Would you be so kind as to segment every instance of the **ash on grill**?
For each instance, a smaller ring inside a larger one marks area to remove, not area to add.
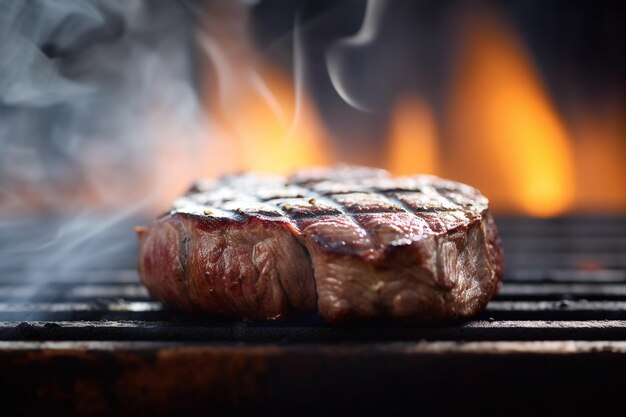
[[[346,411],[390,414],[423,411],[461,412],[465,415],[493,414],[501,405],[509,415],[523,415],[538,410],[558,414],[602,411],[603,407],[625,406],[621,388],[626,362],[626,223],[623,218],[567,218],[548,220],[503,217],[497,221],[508,258],[503,289],[481,315],[470,321],[435,327],[390,327],[384,323],[338,328],[328,327],[313,315],[299,316],[295,322],[254,324],[211,317],[186,316],[168,310],[148,297],[132,267],[133,253],[113,267],[68,273],[41,270],[39,278],[47,285],[26,285],[23,271],[13,265],[1,265],[0,292],[0,380],[3,408],[10,416],[45,411],[105,415],[115,409],[122,414],[183,412],[194,416],[210,410],[213,415],[243,414],[253,411],[283,413],[296,411],[301,415]],[[17,236],[0,236],[4,245]],[[520,401],[521,388],[529,401]]]

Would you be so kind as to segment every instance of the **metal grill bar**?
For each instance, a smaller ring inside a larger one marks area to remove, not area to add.
[[[420,327],[386,327],[382,328],[360,327],[340,328],[301,326],[248,326],[240,324],[234,325],[212,325],[204,323],[162,321],[80,321],[42,322],[22,322],[17,326],[13,323],[0,323],[0,338],[7,340],[68,340],[147,341],[201,341],[227,343],[276,344],[292,344],[357,343],[415,341],[431,340],[472,341],[595,340],[625,340],[626,320],[549,321],[533,320],[507,321],[474,321],[460,326]]]
[[[170,311],[158,302],[150,300],[144,288],[139,284],[120,283],[116,285],[106,284],[51,284],[43,288],[17,285],[13,284],[0,286],[0,320],[93,320],[97,319],[138,320],[164,319],[176,316],[180,320],[202,320],[214,321],[214,318],[185,317]],[[626,318],[626,283],[562,283],[544,282],[539,285],[535,282],[521,283],[511,281],[505,284],[497,297],[489,305],[485,313],[497,320],[504,316],[508,320],[524,320],[530,318],[531,313],[534,320],[558,320],[577,319],[583,316],[589,318]]]

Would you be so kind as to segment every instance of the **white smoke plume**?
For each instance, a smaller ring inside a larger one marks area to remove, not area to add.
[[[162,193],[186,186],[175,174],[181,170],[191,177],[199,160],[194,159],[194,150],[205,135],[196,79],[192,33],[187,9],[178,2],[161,0],[25,0],[0,0],[0,267],[36,270],[70,270],[97,265],[107,267],[109,259],[136,249],[131,219],[162,209]],[[102,235],[125,222],[130,224],[118,241],[103,242]],[[163,168],[170,149],[178,149],[185,157],[171,158],[171,166]]]
[[[354,59],[355,54],[372,44],[378,35],[382,16],[387,6],[387,0],[368,0],[362,24],[357,33],[352,36],[337,40],[328,50],[326,56],[326,61],[328,73],[333,86],[340,97],[347,103],[355,109],[365,112],[375,112],[376,108],[364,98],[359,96],[364,90],[361,85],[351,86],[350,78],[354,75],[352,66],[348,65],[349,60]]]

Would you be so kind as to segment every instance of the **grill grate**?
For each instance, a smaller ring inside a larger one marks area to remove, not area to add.
[[[442,394],[458,385],[461,396],[480,395],[480,383],[490,384],[504,372],[517,375],[519,384],[549,385],[554,399],[554,386],[576,381],[579,390],[589,390],[589,378],[607,383],[588,392],[622,399],[617,392],[626,362],[626,222],[624,218],[567,218],[544,220],[521,218],[499,218],[498,223],[506,255],[505,283],[499,295],[472,321],[433,327],[403,327],[380,323],[339,328],[327,327],[312,315],[304,315],[289,323],[245,323],[212,317],[188,317],[169,310],[149,298],[132,267],[135,254],[128,250],[106,269],[94,269],[70,272],[29,269],[26,284],[24,265],[1,264],[0,293],[0,382],[8,382],[6,375],[19,373],[58,372],[70,361],[74,379],[51,394],[41,390],[42,379],[19,380],[28,388],[40,390],[42,401],[85,410],[97,403],[77,404],[75,399],[62,397],[66,389],[76,390],[86,371],[79,367],[90,362],[88,374],[96,377],[95,388],[104,411],[113,403],[129,414],[146,409],[127,406],[126,396],[113,388],[129,368],[177,374],[180,366],[193,373],[195,367],[204,367],[205,375],[194,382],[181,377],[188,384],[171,391],[206,395],[194,402],[211,402],[214,412],[228,414],[232,408],[243,412],[252,404],[274,410],[276,404],[300,408],[305,403],[272,397],[281,392],[293,392],[298,383],[316,396],[342,392],[340,382],[319,385],[325,374],[367,390],[366,382],[380,388],[375,396],[393,400],[398,409],[412,405],[414,395],[392,383],[396,394],[362,375],[363,368],[383,378],[421,387],[426,394],[422,407],[440,411]],[[145,374],[144,379],[128,382],[130,388],[147,390],[146,400],[155,400],[150,395],[168,391],[167,381],[151,382]],[[430,376],[444,374],[431,380],[431,386],[404,373],[409,370]],[[559,410],[580,411],[582,404],[570,398]],[[180,404],[166,403],[164,409],[194,413]],[[7,399],[23,398],[23,394],[10,389],[0,395]],[[352,396],[347,393],[337,404],[354,408]],[[227,387],[207,394],[206,383],[219,383]],[[491,389],[506,398],[507,384]],[[309,406],[312,413],[327,410],[318,403]],[[127,239],[127,224],[116,238]],[[9,242],[12,236],[1,236],[0,241]],[[359,397],[360,404],[376,408]]]

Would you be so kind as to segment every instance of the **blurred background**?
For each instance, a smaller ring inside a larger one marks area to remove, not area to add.
[[[624,3],[616,1],[542,1],[264,0],[129,0],[30,0],[20,1],[0,0],[0,209],[0,264],[44,268],[108,262],[125,254],[131,263],[136,245],[130,224],[144,221],[161,212],[197,178],[246,169],[288,172],[298,167],[346,162],[384,167],[396,174],[430,173],[472,184],[488,196],[495,214],[546,217],[580,214],[615,215],[626,214],[626,95]],[[106,232],[122,225],[125,234],[105,240]]]

